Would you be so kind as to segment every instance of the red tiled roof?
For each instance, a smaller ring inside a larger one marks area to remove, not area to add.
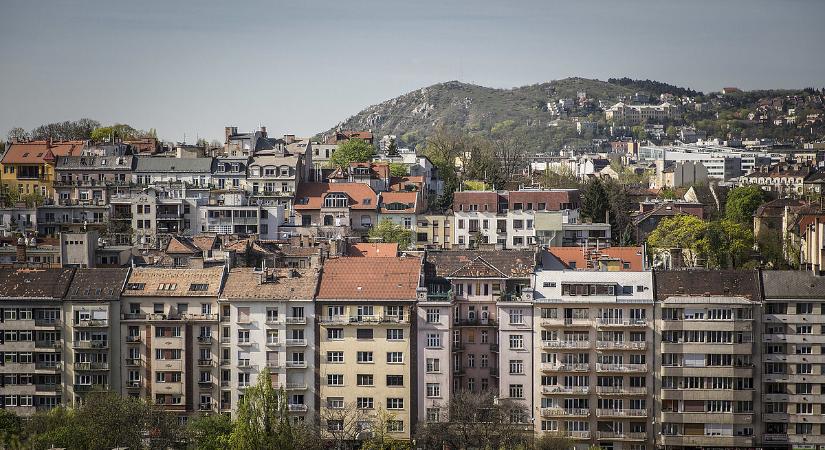
[[[393,191],[405,191],[407,185],[415,185],[419,190],[423,189],[424,183],[424,176],[406,176],[404,177],[391,177],[391,183],[389,189]]]
[[[482,212],[492,212],[494,213],[498,211],[499,194],[495,192],[483,191],[463,191],[454,193],[453,202],[453,211],[470,211],[469,205],[477,205],[477,211]]]
[[[381,258],[380,262],[371,258],[344,257],[327,260],[324,265],[317,299],[323,300],[415,300],[417,295],[416,291],[419,285],[421,266],[421,259],[416,257]]]
[[[404,191],[402,192],[385,192],[381,194],[381,213],[387,214],[398,213],[414,213],[418,212],[418,205],[417,200],[418,196],[418,192],[410,192]],[[404,209],[387,209],[385,206],[394,203],[401,203],[409,206]]]
[[[398,243],[356,243],[350,245],[348,249],[348,255],[351,257],[397,257],[398,253]]]
[[[594,263],[600,259],[616,259],[630,264],[629,269],[621,269],[628,271],[640,271],[644,270],[643,257],[643,247],[610,247],[591,252]],[[551,247],[546,250],[552,254],[568,267],[572,267],[574,262],[577,269],[587,269],[587,261],[586,250],[579,247]]]
[[[322,207],[326,195],[333,192],[346,194],[350,199],[350,209],[375,210],[377,207],[377,194],[373,191],[371,187],[364,183],[300,183],[297,189],[294,208],[297,210],[314,210]]]
[[[85,141],[64,141],[51,143],[48,141],[34,141],[30,142],[19,142],[11,144],[3,157],[2,163],[7,164],[39,164],[55,161],[57,156],[76,156],[80,154],[85,145]]]
[[[371,175],[376,177],[380,179],[388,179],[390,176],[390,167],[388,163],[381,163],[359,162],[351,162],[349,168],[350,166],[350,174],[353,168],[360,167],[366,167],[370,169]]]

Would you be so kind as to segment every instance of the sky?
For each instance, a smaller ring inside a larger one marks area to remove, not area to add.
[[[366,107],[427,85],[456,79],[490,87],[507,88],[574,76],[604,80],[611,77],[654,79],[707,92],[733,85],[742,89],[825,87],[825,1],[815,0],[676,0],[570,1],[530,0],[488,1],[427,0],[307,0],[279,1],[148,0],[134,1],[96,0],[0,0],[0,134],[16,126],[29,129],[45,123],[90,117],[105,124],[127,123],[138,129],[156,128],[161,139],[192,142],[198,137],[222,139],[224,126],[236,126],[243,131],[267,125],[270,135],[291,134],[306,136],[326,130]]]

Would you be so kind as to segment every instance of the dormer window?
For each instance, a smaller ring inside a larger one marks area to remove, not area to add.
[[[349,199],[346,194],[342,193],[328,193],[324,200],[324,207],[329,208],[345,208],[349,206]]]
[[[225,172],[225,165],[222,163],[221,163],[217,165],[217,171],[223,173],[221,172]]]
[[[363,198],[362,204],[366,205],[370,205],[371,203],[371,199],[369,198],[365,198],[364,200]]]

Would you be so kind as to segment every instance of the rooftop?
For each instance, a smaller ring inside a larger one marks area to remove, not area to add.
[[[398,243],[356,243],[350,245],[348,248],[348,255],[352,257],[394,257],[398,256]]]
[[[117,301],[120,298],[120,294],[125,284],[130,268],[101,268],[89,269],[76,269],[76,270],[66,297],[67,300]]]
[[[421,266],[421,260],[416,257],[405,257],[383,258],[378,265],[372,258],[348,257],[343,257],[325,261],[317,296],[318,300],[388,300],[411,301],[417,299],[417,289],[419,285]]]
[[[760,287],[758,271],[734,270],[686,270],[684,271],[654,271],[655,292],[657,300],[664,300],[670,297],[692,297],[713,296],[742,297],[752,300],[760,300]]]
[[[224,266],[205,269],[182,269],[139,267],[132,270],[123,293],[124,296],[147,297],[167,297],[202,296],[215,297],[219,294],[223,280]]]
[[[236,268],[229,271],[223,291],[222,298],[233,299],[257,299],[274,301],[294,299],[299,300],[311,300],[315,293],[319,274],[313,269],[268,269],[262,272],[258,269],[250,268]]]
[[[535,268],[535,253],[531,250],[502,250],[498,251],[476,250],[452,250],[450,251],[436,251],[428,252],[425,265],[425,273],[427,278],[439,277],[443,278],[454,277],[475,278],[479,277],[488,278],[528,278]]]
[[[0,272],[0,299],[47,299],[60,300],[65,296],[69,288],[75,268],[49,269],[24,269],[2,268]]]
[[[85,146],[85,141],[62,141],[58,142],[42,141],[33,141],[29,142],[17,142],[10,145],[3,156],[2,164],[39,164],[47,162],[54,162],[56,157],[65,156],[79,155]]]

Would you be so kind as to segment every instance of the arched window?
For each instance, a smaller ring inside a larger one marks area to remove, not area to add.
[[[345,208],[349,206],[349,200],[346,194],[342,193],[328,193],[324,200],[324,207],[329,208]]]

